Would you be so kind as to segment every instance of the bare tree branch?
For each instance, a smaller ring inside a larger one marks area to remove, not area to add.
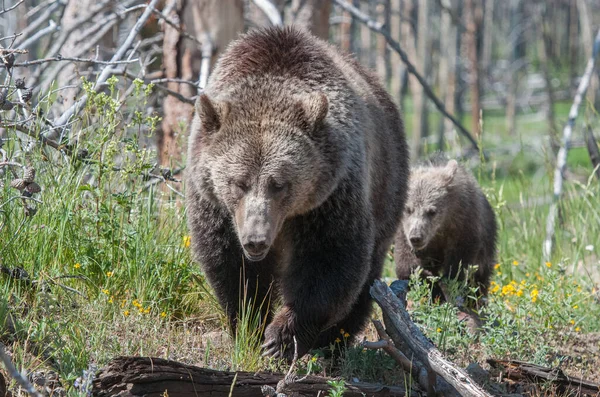
[[[254,4],[267,16],[273,26],[282,26],[283,24],[282,17],[279,11],[275,5],[269,0],[253,0]]]
[[[1,15],[10,11],[14,9],[24,2],[24,0],[20,0],[15,4],[7,8],[2,7],[4,8],[1,10],[0,11],[0,15]]]
[[[25,67],[51,62],[65,61],[80,62],[91,63],[95,64],[108,65],[117,65],[134,63],[140,60],[137,58],[129,60],[117,61],[104,61],[96,59],[88,58],[67,57],[59,56],[55,56],[57,57],[46,58],[23,62],[14,64],[13,67]]]
[[[16,380],[19,385],[30,395],[36,397],[43,397],[39,392],[37,392],[33,385],[29,382],[27,378],[22,375],[16,368],[6,353],[4,345],[0,342],[0,359],[3,363],[9,373],[10,376]]]
[[[595,66],[597,56],[600,51],[600,30],[598,30],[594,43],[593,53],[587,64],[585,71],[581,79],[572,105],[569,113],[569,117],[563,131],[563,140],[557,156],[554,178],[553,201],[551,205],[547,219],[546,230],[546,237],[543,243],[543,255],[544,261],[549,261],[552,254],[554,235],[555,237],[555,223],[558,212],[558,204],[561,195],[566,168],[567,158],[567,154],[570,147],[572,133],[578,113],[579,107],[586,92],[589,86]]]
[[[385,38],[388,44],[400,57],[406,65],[408,72],[415,76],[423,88],[425,93],[433,102],[441,113],[450,120],[457,128],[469,141],[475,150],[479,151],[478,143],[468,130],[452,115],[447,111],[444,105],[435,95],[432,89],[426,81],[424,77],[420,75],[413,64],[409,60],[407,55],[401,47],[400,44],[391,37],[386,27],[381,23],[377,22],[362,12],[352,5],[343,0],[335,0],[335,3],[345,10],[353,15],[353,17],[363,23],[375,32],[382,34]]]
[[[158,0],[152,0],[146,8],[144,12],[139,18],[123,44],[117,51],[111,59],[111,62],[119,61],[125,54],[131,46],[135,38],[138,34],[144,24],[152,13],[152,9],[156,6]],[[86,104],[88,97],[84,95],[56,120],[55,125],[60,128],[61,126],[66,125],[69,120],[73,116]],[[100,85],[104,83],[112,73],[112,68],[106,66],[96,81],[93,89],[98,89]]]

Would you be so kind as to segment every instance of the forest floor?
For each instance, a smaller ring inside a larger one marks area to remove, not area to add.
[[[118,355],[138,355],[160,357],[222,370],[288,370],[284,364],[262,358],[251,319],[246,332],[230,337],[221,311],[198,265],[190,261],[190,245],[181,198],[161,184],[148,187],[140,174],[145,171],[135,160],[118,172],[112,167],[117,156],[136,158],[150,155],[135,143],[114,132],[114,115],[106,111],[104,125],[114,133],[82,135],[96,163],[57,158],[50,148],[41,147],[28,153],[26,161],[37,169],[36,181],[42,188],[35,216],[26,218],[21,200],[10,200],[17,192],[10,188],[11,174],[4,174],[0,199],[0,337],[20,371],[49,377],[48,371],[57,374],[68,395],[83,395],[80,386],[85,371],[99,368]],[[415,280],[409,296],[411,314],[415,322],[449,359],[464,367],[475,361],[487,369],[486,358],[515,359],[563,369],[568,374],[600,383],[600,183],[591,177],[592,169],[585,149],[575,148],[569,152],[569,168],[573,176],[565,186],[553,259],[542,263],[542,245],[551,190],[549,156],[545,151],[545,122],[534,114],[519,115],[515,137],[504,135],[501,115],[485,116],[483,148],[489,151],[488,162],[470,164],[497,214],[499,229],[498,257],[483,331],[476,339],[458,319],[453,305],[431,303],[429,289]],[[303,358],[298,371],[389,384],[406,384],[412,382],[384,352],[348,346],[336,360],[327,359],[317,350]],[[566,107],[562,104],[556,107],[561,123],[566,120]],[[393,278],[392,262],[388,257],[384,277]],[[19,149],[10,142],[3,148],[10,154]],[[371,326],[365,333],[369,340],[377,339]],[[345,345],[346,335],[341,330],[339,345]],[[171,183],[173,189],[184,190],[180,183]]]

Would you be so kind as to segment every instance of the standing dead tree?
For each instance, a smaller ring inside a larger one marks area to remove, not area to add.
[[[385,26],[371,18],[344,0],[335,0],[336,4],[349,13],[355,18],[366,25],[372,30],[381,34],[385,37],[388,44],[394,51],[398,53],[402,60],[405,64],[409,73],[416,77],[423,88],[425,93],[434,104],[439,111],[447,118],[452,121],[453,125],[459,130],[461,134],[467,138],[473,148],[478,152],[479,148],[477,141],[465,127],[452,115],[447,111],[443,103],[435,94],[425,79],[416,69],[414,65],[409,59],[406,53],[397,41],[392,38]]]
[[[567,160],[567,156],[571,143],[571,139],[580,104],[588,89],[595,66],[597,56],[600,51],[600,30],[598,30],[595,38],[593,51],[591,57],[588,61],[585,71],[579,83],[573,103],[570,110],[568,120],[563,130],[563,139],[558,154],[554,173],[553,196],[553,201],[550,206],[546,227],[546,236],[543,245],[543,255],[544,261],[549,261],[552,255],[553,243],[555,235],[555,224],[559,209],[559,203],[562,192]]]

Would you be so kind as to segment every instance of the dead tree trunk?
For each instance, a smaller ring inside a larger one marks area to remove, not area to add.
[[[332,4],[331,0],[294,0],[292,4],[292,13],[294,17],[294,23],[304,27],[310,31],[316,36],[326,40],[329,38],[329,18],[331,11]]]
[[[539,18],[539,28],[541,35],[540,45],[538,47],[538,55],[540,59],[540,65],[545,82],[545,87],[548,103],[548,107],[546,116],[550,133],[549,137],[552,153],[557,154],[559,147],[559,133],[555,118],[554,109],[555,100],[554,90],[552,84],[552,77],[549,68],[549,48],[551,41],[548,24],[545,17],[548,15],[546,3],[539,6],[544,8],[543,9]],[[540,11],[538,7],[538,12]]]
[[[229,42],[237,37],[244,27],[243,12],[243,0],[176,0],[176,6],[170,15],[171,20],[177,21],[190,33],[203,44],[203,48],[212,48],[212,54],[204,54],[204,57],[210,59],[210,68],[214,64],[219,52],[223,51]],[[192,116],[193,107],[169,94],[163,103],[164,115],[161,125],[161,130],[158,135],[158,150],[161,165],[170,168],[180,165],[188,127]],[[197,80],[200,73],[200,65],[203,54],[197,43],[185,38],[178,29],[165,23],[165,35],[163,44],[165,77],[172,79]],[[168,89],[187,97],[195,95],[194,88],[188,84],[173,82],[168,82]]]
[[[429,55],[431,38],[430,33],[429,18],[430,0],[418,0],[418,7],[417,58],[420,64],[419,71],[427,80],[429,75],[429,71],[431,63],[431,56]],[[423,152],[423,140],[428,136],[428,118],[427,99],[420,84],[416,84],[415,87],[418,92],[414,97],[414,117],[412,154],[412,158],[415,159]]]
[[[553,201],[550,206],[546,227],[546,236],[542,248],[544,261],[549,261],[551,257],[555,232],[555,222],[559,211],[558,206],[562,191],[564,177],[566,169],[567,155],[571,142],[572,133],[578,113],[579,107],[588,88],[595,66],[597,56],[600,49],[600,30],[598,30],[594,43],[594,50],[587,64],[586,69],[579,83],[575,97],[569,113],[569,117],[563,131],[563,141],[558,153],[554,174],[553,195]]]
[[[291,396],[314,396],[323,395],[331,388],[326,382],[332,379],[315,376],[278,386],[285,376],[280,374],[218,371],[184,364],[159,358],[139,357],[118,357],[101,370],[93,383],[92,397],[105,397],[118,395],[122,397],[161,396],[179,397],[198,396],[226,397],[230,395],[236,397],[251,397],[273,394],[264,394],[264,386]],[[388,386],[373,384],[348,382],[343,396],[356,397],[365,395],[374,396],[407,396],[404,386]]]
[[[456,60],[458,56],[457,49],[457,29],[453,22],[450,14],[455,8],[453,2],[448,0],[445,5],[447,9],[442,10],[440,26],[440,52],[439,75],[440,96],[444,103],[447,111],[451,114],[455,114],[456,76]],[[453,128],[452,122],[445,118],[440,121],[438,141],[438,149],[443,151],[445,142],[445,136],[450,134]]]
[[[464,12],[466,24],[465,41],[466,50],[469,62],[470,74],[470,96],[471,104],[472,130],[477,140],[480,136],[480,116],[481,112],[480,97],[480,82],[478,56],[477,43],[477,35],[479,22],[478,11],[480,7],[479,0],[465,0]]]

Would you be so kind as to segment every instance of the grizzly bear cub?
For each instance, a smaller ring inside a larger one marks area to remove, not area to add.
[[[408,188],[408,155],[402,120],[393,101],[376,79],[351,58],[341,54],[333,47],[301,30],[285,27],[252,31],[231,44],[219,60],[204,92],[198,100],[190,136],[186,174],[186,202],[194,259],[199,262],[234,330],[244,296],[257,306],[266,299],[282,301],[282,307],[274,314],[268,302],[260,307],[266,326],[263,346],[265,355],[292,359],[295,347],[300,357],[313,347],[324,347],[333,342],[342,328],[353,336],[362,330],[371,312],[370,285],[381,273],[384,260],[398,227]]]
[[[409,195],[405,207],[401,225],[396,236],[394,253],[397,277],[401,279],[408,279],[413,271],[419,266],[423,269],[422,276],[438,276],[447,279],[467,280],[470,286],[478,288],[478,296],[483,297],[487,296],[491,276],[495,262],[497,227],[494,212],[473,176],[454,160],[446,160],[439,157],[428,164],[414,169],[410,177]],[[444,299],[443,293],[438,286],[434,286],[432,297]]]

